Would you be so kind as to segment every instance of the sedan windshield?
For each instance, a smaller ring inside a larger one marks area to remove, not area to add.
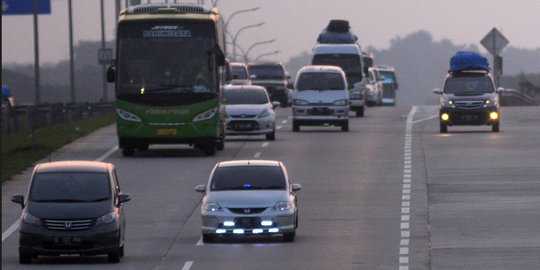
[[[94,202],[106,200],[110,198],[110,185],[107,173],[75,173],[67,172],[65,173],[40,173],[36,174],[32,182],[29,199],[38,202]]]
[[[255,104],[265,104],[269,102],[268,96],[264,90],[252,89],[226,89],[224,93],[225,99],[225,104],[230,105]]]
[[[286,190],[286,182],[281,168],[277,166],[236,166],[234,167],[221,167],[217,168],[213,175],[211,183],[211,190],[214,191],[237,190]]]

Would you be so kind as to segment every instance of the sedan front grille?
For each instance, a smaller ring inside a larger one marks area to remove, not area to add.
[[[234,213],[239,214],[256,214],[264,212],[267,209],[265,208],[228,208],[228,210]]]
[[[44,223],[47,229],[52,230],[70,231],[83,230],[89,229],[91,226],[95,224],[95,220],[93,219],[86,219],[82,220],[45,220]]]

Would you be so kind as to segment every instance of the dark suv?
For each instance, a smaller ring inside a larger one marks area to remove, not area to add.
[[[276,101],[280,102],[281,106],[284,107],[288,106],[290,102],[292,91],[292,85],[290,81],[290,77],[281,63],[277,62],[272,62],[268,63],[252,63],[248,64],[248,70],[252,84],[265,87],[270,97],[271,101]]]
[[[118,262],[120,257],[124,256],[124,244],[125,222],[122,204],[130,200],[130,196],[121,192],[114,166],[109,163],[86,161],[62,161],[38,164],[34,169],[27,196],[19,195],[12,196],[11,200],[22,206],[22,214],[20,221],[19,260],[21,264],[31,263],[31,259],[41,255],[50,255],[71,254],[88,255],[107,254],[109,262]]]
[[[459,125],[492,125],[492,132],[498,132],[500,127],[499,114],[499,93],[503,91],[503,88],[495,89],[494,82],[488,71],[480,70],[467,70],[458,72],[449,72],[445,80],[442,91],[436,88],[433,93],[440,94],[440,111],[439,115],[440,125],[440,132],[445,134],[448,130],[448,126]]]

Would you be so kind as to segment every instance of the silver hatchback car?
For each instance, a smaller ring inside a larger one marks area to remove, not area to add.
[[[205,194],[202,201],[201,211],[202,225],[202,242],[213,242],[217,236],[269,235],[281,234],[285,242],[294,241],[296,229],[298,225],[298,208],[296,194],[302,187],[298,184],[290,184],[285,166],[280,161],[264,160],[237,160],[233,161],[225,161],[217,163],[212,171],[207,185],[198,185],[195,190]]]

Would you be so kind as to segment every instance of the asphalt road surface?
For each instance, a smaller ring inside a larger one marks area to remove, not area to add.
[[[21,208],[9,200],[13,193],[26,193],[30,169],[2,186],[2,269],[258,269],[491,269],[538,269],[540,262],[540,138],[540,107],[502,107],[501,132],[492,134],[490,127],[450,127],[448,134],[439,134],[436,106],[367,108],[364,118],[351,117],[350,132],[342,132],[336,127],[302,127],[300,132],[292,133],[291,108],[278,108],[276,141],[265,141],[263,136],[227,137],[224,150],[209,158],[186,146],[151,146],[149,151],[126,159],[116,148],[115,126],[106,127],[52,154],[49,160],[85,159],[110,161],[116,165],[124,192],[131,194],[132,201],[126,203],[127,221],[125,256],[118,264],[109,264],[105,256],[80,257],[76,256],[40,257],[30,265],[18,265],[18,236],[16,224]],[[284,243],[277,237],[227,238],[208,245],[201,242],[199,209],[202,195],[193,191],[196,185],[206,183],[210,170],[217,161],[234,159],[279,159],[287,166],[292,182],[301,184],[303,188],[299,193],[299,226],[294,243]]]

